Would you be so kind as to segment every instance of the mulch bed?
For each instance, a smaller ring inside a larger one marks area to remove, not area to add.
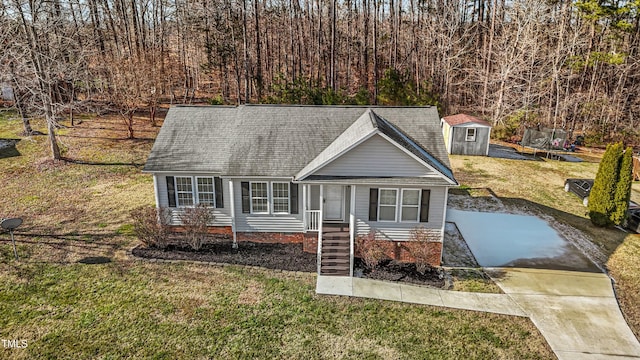
[[[445,287],[444,273],[442,269],[436,268],[430,268],[423,274],[417,271],[415,264],[411,263],[405,263],[389,260],[385,260],[373,269],[368,268],[360,259],[356,258],[354,266],[354,274],[362,274],[362,277],[370,279],[400,282],[422,285],[426,285],[439,288]]]
[[[181,260],[211,262],[253,266],[257,266],[270,269],[278,269],[292,271],[317,272],[316,254],[307,253],[303,251],[302,244],[281,244],[246,242],[238,242],[238,249],[233,249],[231,240],[224,239],[205,244],[199,251],[194,251],[189,247],[173,244],[164,249],[150,248],[139,246],[131,250],[134,256],[150,259]],[[409,283],[442,288],[445,284],[443,270],[435,268],[431,268],[424,274],[417,271],[415,264],[386,260],[382,262],[374,269],[369,269],[359,258],[355,258],[354,273],[362,277],[371,279]]]
[[[199,251],[194,251],[190,248],[176,245],[171,245],[165,249],[148,248],[139,246],[132,250],[133,255],[143,258],[174,260],[185,260],[224,263],[240,265],[257,266],[272,269],[277,269],[293,271],[313,272],[317,271],[316,255],[304,252],[301,244],[278,244],[243,242],[238,242],[238,249],[232,249],[232,241],[222,241],[203,245]]]

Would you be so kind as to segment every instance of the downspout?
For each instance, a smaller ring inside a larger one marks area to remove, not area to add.
[[[302,198],[303,207],[302,205],[303,225],[303,233],[307,233],[308,226],[307,219],[307,196],[308,192],[307,191],[307,186],[309,185],[303,184],[302,185]]]
[[[154,172],[153,175],[153,183],[155,195],[156,208],[160,208],[159,192],[158,185],[157,175]]]
[[[236,224],[235,203],[233,181],[232,179],[228,179],[229,183],[230,210],[231,218],[231,225],[232,229],[233,241],[232,248],[234,249],[238,249],[237,238]]]

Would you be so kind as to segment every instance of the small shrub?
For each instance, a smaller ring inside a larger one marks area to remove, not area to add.
[[[422,274],[424,274],[432,269],[430,261],[433,257],[438,255],[437,250],[431,245],[432,241],[430,239],[429,232],[423,226],[417,226],[411,230],[409,238],[410,242],[410,252],[414,259],[415,260],[416,270]]]
[[[183,235],[188,245],[195,251],[201,250],[202,245],[208,237],[208,224],[213,221],[214,217],[209,208],[202,204],[196,205],[198,206],[185,208],[183,213],[180,216],[181,221],[185,231]]]
[[[356,249],[366,266],[371,269],[375,268],[383,260],[388,258],[385,252],[384,245],[382,242],[376,240],[376,235],[374,229],[366,235],[361,235],[356,238],[355,243]]]
[[[165,208],[147,207],[141,207],[131,211],[131,217],[133,221],[133,234],[148,247],[163,249],[168,245],[168,235],[169,231],[168,227],[170,216],[169,209]]]

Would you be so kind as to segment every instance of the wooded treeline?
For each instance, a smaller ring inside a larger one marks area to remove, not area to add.
[[[443,115],[465,112],[481,116],[498,125],[497,133],[507,137],[521,124],[542,124],[585,133],[595,140],[623,140],[639,143],[640,77],[638,46],[640,38],[640,1],[590,0],[571,1],[553,0],[199,0],[2,0],[0,11],[0,81],[12,84],[25,117],[38,114],[49,119],[51,133],[59,117],[103,105],[121,112],[133,137],[131,115],[140,108],[155,109],[158,102],[188,103],[205,96],[212,103],[286,102],[299,103],[377,103],[393,105],[438,104]]]

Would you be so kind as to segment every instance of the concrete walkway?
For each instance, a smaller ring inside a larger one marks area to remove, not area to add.
[[[359,278],[318,276],[316,292],[320,294],[352,296],[412,303],[530,317],[560,360],[586,359],[640,359],[640,345],[623,318],[614,295],[609,278],[603,274],[551,270],[494,268],[486,270],[506,294],[489,294],[452,291]]]
[[[507,294],[492,294],[450,291],[412,285],[403,284],[352,277],[326,276],[318,275],[316,291],[319,294],[352,296],[357,297],[397,301],[426,305],[441,306],[460,309],[480,311],[519,316],[528,316]]]
[[[503,291],[521,306],[545,338],[559,359],[640,359],[640,345],[624,319],[617,302],[610,279],[605,274],[568,271],[529,269],[501,269],[485,269]]]

